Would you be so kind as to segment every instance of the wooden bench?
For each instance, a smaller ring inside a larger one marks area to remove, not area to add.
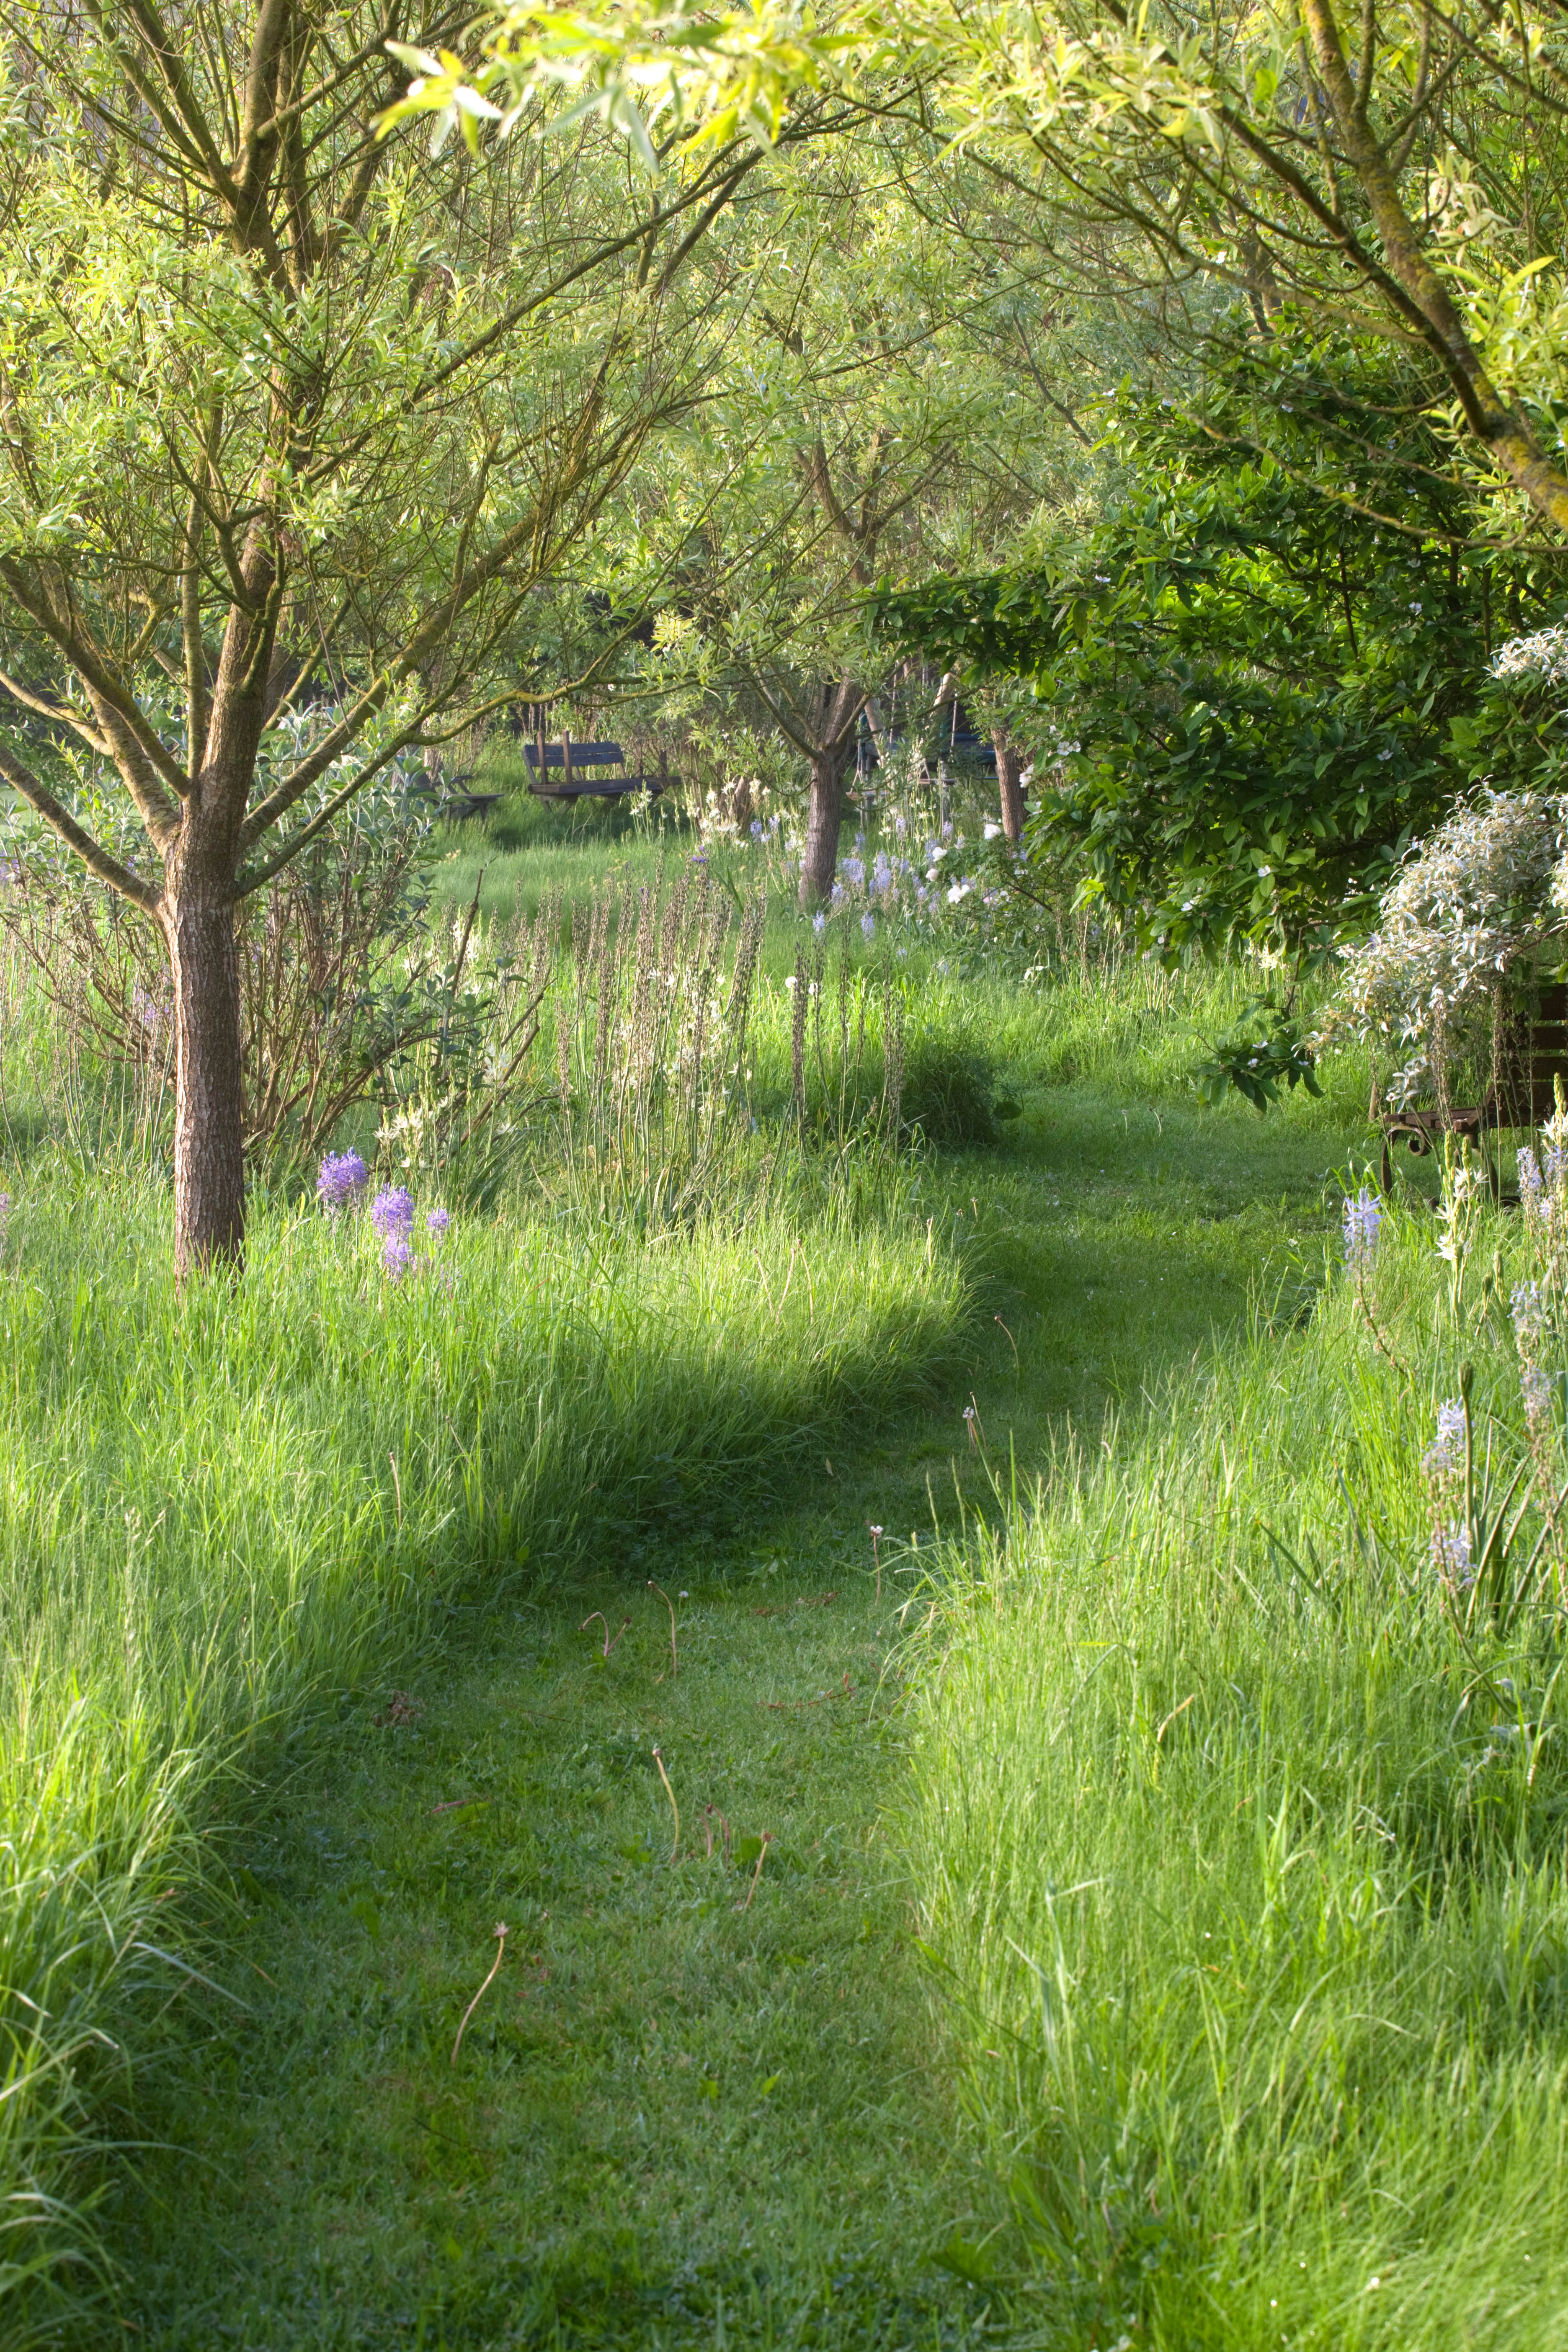
[[[1392,1150],[1400,1140],[1413,1155],[1429,1156],[1446,1133],[1479,1148],[1490,1129],[1538,1128],[1555,1114],[1558,1082],[1568,1091],[1568,983],[1557,982],[1540,991],[1532,1010],[1510,1022],[1500,1042],[1498,1077],[1479,1105],[1387,1112],[1383,1118],[1382,1183],[1385,1195],[1393,1190]],[[1500,1195],[1500,1171],[1492,1171],[1492,1189]]]
[[[574,800],[583,797],[616,797],[644,790],[655,795],[665,791],[667,779],[638,773],[610,778],[589,776],[584,771],[626,767],[624,747],[613,741],[574,741],[564,736],[560,741],[546,742],[541,738],[523,745],[525,761],[532,772],[529,788],[536,798]],[[563,782],[557,786],[551,785],[550,771],[561,770]]]
[[[503,796],[500,793],[478,793],[463,789],[470,783],[473,771],[460,772],[450,779],[441,807],[441,814],[448,818],[465,819],[482,814],[485,811],[499,804]]]
[[[411,797],[436,803],[435,814],[443,819],[464,819],[477,815],[498,804],[503,796],[499,793],[476,793],[463,789],[470,781],[473,771],[459,772],[441,785],[426,779],[411,787]]]

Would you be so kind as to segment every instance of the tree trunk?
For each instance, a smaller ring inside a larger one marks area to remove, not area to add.
[[[200,887],[171,878],[161,913],[173,971],[176,1046],[174,1174],[176,1267],[182,1275],[205,1266],[242,1264],[245,1213],[243,1150],[244,1110],[237,969],[232,903],[227,890]]]
[[[1021,778],[1025,761],[1024,754],[1001,728],[993,730],[993,740],[996,760],[1002,827],[1007,840],[1014,845],[1021,842],[1025,812],[1025,803]]]
[[[799,886],[799,903],[807,908],[830,896],[835,881],[843,805],[847,740],[840,740],[813,751],[810,759],[810,782],[806,837]]]

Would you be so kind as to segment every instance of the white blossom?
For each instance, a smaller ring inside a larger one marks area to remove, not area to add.
[[[1363,1039],[1379,1038],[1408,1056],[1389,1083],[1391,1102],[1402,1107],[1432,1081],[1432,1053],[1440,1029],[1448,1053],[1479,1037],[1498,981],[1542,940],[1568,929],[1568,796],[1498,791],[1488,786],[1461,801],[1447,822],[1414,850],[1383,899],[1378,928],[1365,942],[1346,951],[1346,972],[1338,1004],[1324,1027],[1323,1041],[1346,1030]]]

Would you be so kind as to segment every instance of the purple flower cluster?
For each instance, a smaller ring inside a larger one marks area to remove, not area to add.
[[[1422,1465],[1430,1486],[1434,1516],[1431,1555],[1436,1576],[1455,1594],[1466,1591],[1473,1581],[1471,1570],[1471,1539],[1467,1519],[1459,1515],[1468,1510],[1466,1486],[1467,1413],[1462,1401],[1452,1398],[1439,1405],[1436,1438],[1424,1456]]]
[[[1354,1199],[1346,1199],[1343,1207],[1343,1252],[1346,1267],[1356,1275],[1364,1272],[1374,1260],[1382,1229],[1383,1211],[1377,1197],[1363,1187]]]
[[[413,1197],[405,1187],[383,1189],[371,1206],[370,1218],[373,1225],[384,1240],[397,1239],[407,1240],[412,1232],[415,1212]]]
[[[412,1195],[404,1186],[383,1189],[372,1205],[370,1213],[371,1223],[383,1239],[383,1268],[393,1279],[399,1279],[420,1265],[411,1243],[416,1208]],[[450,1223],[449,1213],[439,1207],[428,1213],[426,1221],[426,1229],[433,1238],[440,1236]]]
[[[368,1171],[362,1157],[356,1151],[350,1150],[341,1154],[326,1156],[321,1163],[317,1190],[322,1205],[329,1216],[335,1217],[341,1211],[358,1206],[368,1181]]]
[[[1456,1398],[1439,1405],[1436,1439],[1423,1459],[1423,1466],[1428,1476],[1436,1482],[1442,1482],[1462,1472],[1465,1456],[1465,1413],[1462,1402]]]
[[[1438,1526],[1432,1538],[1432,1558],[1439,1578],[1458,1592],[1467,1591],[1475,1581],[1471,1562],[1471,1540],[1468,1529],[1462,1525]]]
[[[1541,1284],[1532,1282],[1517,1286],[1511,1295],[1512,1319],[1520,1364],[1521,1382],[1527,1423],[1532,1434],[1537,1434],[1551,1411],[1552,1385],[1542,1360],[1550,1340],[1549,1311]]]
[[[395,1280],[418,1269],[420,1262],[412,1244],[416,1204],[406,1187],[395,1186],[380,1190],[369,1207],[369,1222],[381,1239],[383,1268]],[[368,1183],[368,1172],[361,1155],[352,1151],[324,1158],[318,1179],[318,1192],[329,1217],[360,1203]],[[451,1225],[450,1213],[436,1206],[425,1217],[426,1229],[433,1241],[438,1241]]]

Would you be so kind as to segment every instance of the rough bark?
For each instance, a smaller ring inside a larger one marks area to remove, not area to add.
[[[806,836],[799,886],[800,904],[807,908],[830,896],[834,885],[842,818],[847,742],[842,740],[814,750],[810,756],[810,779]]]
[[[799,903],[808,908],[831,893],[836,874],[846,774],[866,694],[851,676],[844,676],[835,684],[824,684],[812,695],[810,716],[788,730],[792,740],[807,757],[810,778],[806,840],[799,886]]]
[[[182,1274],[220,1264],[237,1265],[242,1260],[244,1234],[243,1090],[237,969],[231,895],[199,877],[175,875],[159,908],[172,968],[176,1047],[176,1105],[174,1165],[176,1265]]]
[[[1003,730],[997,729],[992,733],[996,760],[1002,827],[1006,840],[1015,845],[1021,841],[1025,814],[1024,792],[1021,778],[1026,761],[1022,750],[1013,742]]]

